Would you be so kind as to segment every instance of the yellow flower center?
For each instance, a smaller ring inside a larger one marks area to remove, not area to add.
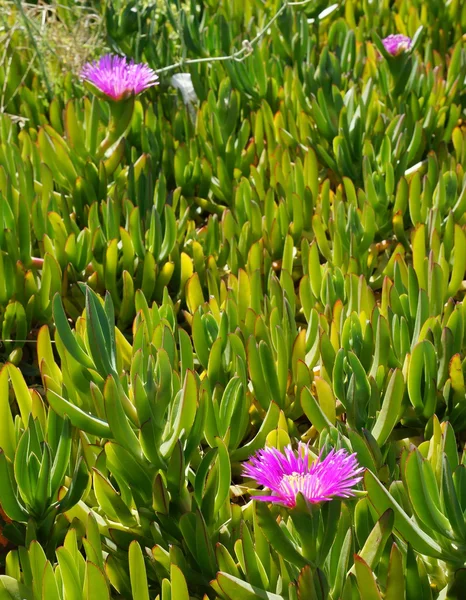
[[[286,490],[291,491],[295,494],[302,492],[304,488],[306,483],[310,478],[309,474],[300,474],[295,472],[291,474],[283,476],[282,483],[283,486]]]

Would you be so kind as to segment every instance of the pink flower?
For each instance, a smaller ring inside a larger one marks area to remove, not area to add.
[[[108,54],[93,63],[87,63],[80,74],[82,79],[89,82],[110,98],[116,101],[129,96],[133,93],[137,95],[152,86],[157,85],[158,81],[158,77],[154,71],[145,64],[135,64],[133,60],[128,62],[126,58]]]
[[[336,452],[332,449],[324,459],[319,458],[310,464],[308,445],[300,443],[296,454],[290,445],[284,448],[284,453],[275,448],[268,447],[258,451],[244,467],[244,475],[253,479],[259,484],[271,490],[271,495],[253,496],[257,500],[276,502],[289,507],[294,507],[296,503],[296,497],[299,492],[311,503],[317,503],[330,500],[335,497],[347,498],[354,495],[353,488],[362,478],[360,474],[363,470],[358,464],[355,453],[350,455],[343,449]]]
[[[412,44],[412,40],[408,37],[401,34],[392,34],[382,40],[382,42],[387,52],[393,56],[397,56],[403,52],[410,49]]]

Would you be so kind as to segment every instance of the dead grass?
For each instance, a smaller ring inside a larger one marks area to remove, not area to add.
[[[0,0],[0,68],[8,70],[13,54],[17,52],[30,56],[24,78],[32,68],[41,74],[47,87],[51,90],[55,82],[60,80],[68,72],[79,73],[83,65],[94,53],[96,48],[104,42],[104,27],[102,15],[94,9],[88,6],[81,0],[73,0],[68,5],[55,1],[48,3],[40,1],[36,4],[15,0]]]

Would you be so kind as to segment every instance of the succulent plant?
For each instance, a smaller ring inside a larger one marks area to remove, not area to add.
[[[59,15],[60,27],[74,23],[76,6],[66,0],[45,10],[17,2],[4,9],[0,87],[0,456],[1,553],[0,598],[52,599],[219,600],[460,599],[465,579],[466,521],[465,461],[466,247],[465,11],[462,2],[346,0],[345,4],[316,2],[138,2],[123,0],[89,7],[105,33],[107,47],[96,49],[81,72],[58,73],[55,58],[38,43],[36,19]],[[175,71],[190,88],[190,99],[172,84]]]

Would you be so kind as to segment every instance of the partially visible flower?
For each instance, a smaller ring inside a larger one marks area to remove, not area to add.
[[[397,56],[403,52],[410,49],[412,44],[412,40],[408,37],[401,34],[392,34],[382,40],[384,46],[386,51],[393,56]]]
[[[311,503],[317,503],[330,500],[335,497],[347,498],[354,495],[353,487],[360,481],[363,468],[359,467],[355,454],[348,454],[346,450],[342,449],[336,452],[332,449],[324,459],[319,458],[310,464],[309,446],[300,442],[297,453],[293,451],[291,444],[284,448],[284,452],[272,447],[268,447],[258,451],[244,467],[244,475],[253,479],[259,484],[271,490],[271,495],[253,496],[257,500],[274,502],[293,508],[296,504],[296,497],[299,492]]]
[[[108,54],[98,60],[91,63],[87,63],[82,70],[81,74],[81,78],[90,83],[111,99],[117,101],[127,97],[133,94],[137,95],[152,86],[157,85],[158,81],[158,77],[154,70],[153,70],[145,64],[140,63],[136,64],[133,60],[129,61],[124,57]]]

